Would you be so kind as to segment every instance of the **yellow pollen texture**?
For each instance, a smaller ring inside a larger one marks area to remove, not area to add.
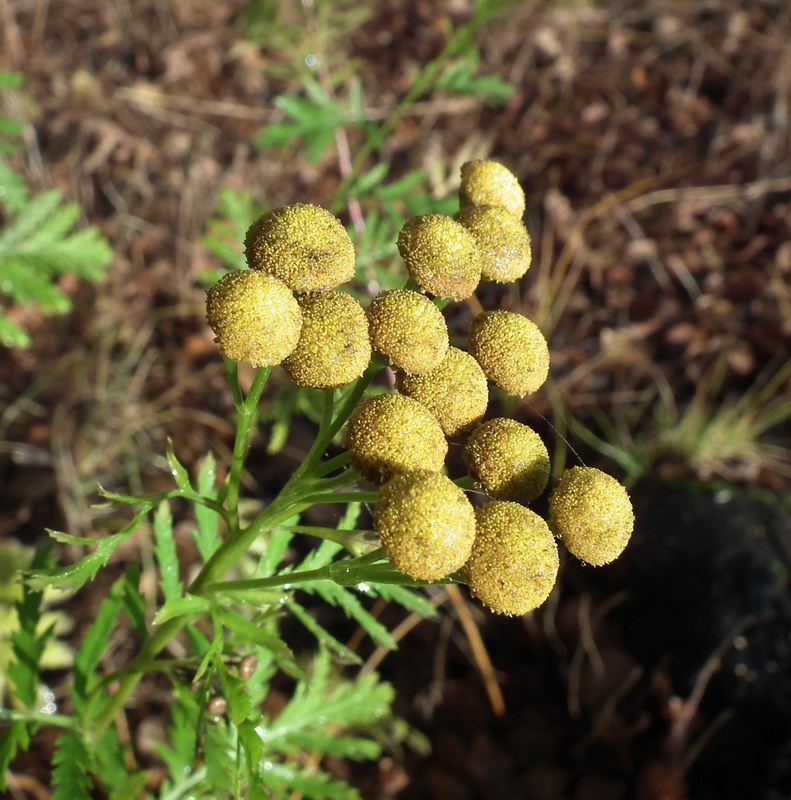
[[[472,553],[466,568],[470,589],[482,603],[496,613],[511,616],[518,616],[533,610],[546,600],[554,586],[559,566],[557,545],[545,521],[532,511],[517,503],[494,500],[476,510],[476,534]]]
[[[391,561],[399,571],[416,580],[435,581],[446,577],[462,567],[470,555],[475,534],[475,512],[464,492],[445,476],[437,472],[417,471],[396,476],[382,487],[374,513],[374,526]]]
[[[488,160],[466,162],[461,168],[461,184],[459,194],[461,208],[473,205],[498,206],[506,209],[521,220],[525,210],[525,196],[516,176],[500,163]]]
[[[434,214],[415,217],[406,222],[399,235],[397,245],[411,277],[422,289],[434,295],[459,301],[471,296],[480,281],[481,273],[481,255],[474,236],[451,217]]]
[[[509,418],[496,418],[483,423],[471,433],[462,454],[465,462],[482,488],[493,498],[526,504],[531,502],[543,492],[548,482],[550,471],[550,461],[546,447],[537,433],[527,426]]]
[[[552,521],[558,534],[569,551],[579,559],[595,566],[600,566],[611,562],[621,554],[629,541],[634,525],[634,516],[631,502],[625,488],[614,478],[597,469],[588,467],[573,467],[565,472],[550,498],[549,507]]]
[[[549,352],[547,343],[538,327],[523,315],[506,311],[493,311],[480,313],[472,322],[469,333],[469,351],[478,361],[487,377],[509,394],[521,397],[534,392],[546,381],[549,369]]]
[[[487,279],[502,283],[512,282],[522,277],[530,267],[532,254],[530,237],[527,230],[519,218],[506,209],[494,206],[470,206],[458,212],[454,218],[473,234],[478,244],[481,254],[482,276]]]
[[[274,210],[260,217],[248,230],[245,240],[245,251],[249,267],[282,279],[294,292],[301,293],[334,288],[352,279],[355,269],[355,256],[353,244],[340,221],[324,208],[308,204],[295,204]]]
[[[448,350],[448,330],[442,313],[425,295],[409,290],[384,291],[372,299],[368,311],[369,329],[373,348],[389,359],[391,364],[411,374],[421,374],[433,369],[441,362]]]
[[[296,384],[307,388],[326,389],[336,388],[360,377],[370,362],[371,354],[367,317],[361,305],[348,294],[339,291],[310,292],[297,297],[303,316],[302,332],[294,352],[283,362],[283,366]]]
[[[447,442],[439,425],[431,413],[415,400],[396,394],[384,394],[362,399],[350,418],[346,431],[346,444],[352,466],[367,480],[376,484],[382,484],[395,474],[420,470],[438,471],[442,469],[447,451]]]
[[[471,427],[483,417],[488,405],[489,395],[486,377],[478,363],[471,355],[455,347],[449,347],[446,356],[436,368],[422,375],[398,374],[397,387],[401,393],[416,400],[428,409],[438,421],[447,436],[454,436]]]
[[[215,334],[221,353],[229,359],[248,363],[255,367],[267,367],[281,363],[297,347],[302,325],[302,312],[292,292],[282,281],[267,275],[247,270],[240,270],[225,275],[208,290],[206,305],[208,322]]]

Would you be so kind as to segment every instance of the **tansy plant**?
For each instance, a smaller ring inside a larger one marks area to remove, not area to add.
[[[231,464],[218,487],[210,456],[193,479],[169,451],[174,489],[146,497],[106,496],[137,508],[132,521],[122,531],[97,541],[53,533],[59,541],[96,548],[73,567],[46,568],[44,554],[28,575],[13,669],[14,701],[2,716],[12,724],[3,748],[3,769],[41,724],[62,726],[54,758],[54,800],[89,797],[94,783],[114,797],[286,797],[292,790],[305,797],[355,798],[357,791],[317,769],[323,757],[376,758],[393,692],[373,675],[343,679],[340,667],[359,659],[324,629],[304,605],[307,595],[341,608],[381,645],[394,648],[394,641],[361,600],[380,596],[426,616],[433,608],[416,588],[431,583],[467,583],[473,595],[495,613],[514,616],[534,610],[548,598],[559,569],[558,537],[576,557],[596,566],[609,563],[626,547],[634,521],[629,498],[620,483],[596,469],[578,466],[563,473],[549,497],[549,522],[527,507],[546,490],[552,473],[548,453],[538,433],[511,418],[485,419],[491,382],[517,397],[535,392],[548,376],[549,350],[537,326],[518,313],[498,310],[480,313],[471,323],[466,349],[450,346],[442,308],[472,295],[482,278],[506,283],[521,278],[530,266],[530,239],[521,221],[525,198],[514,176],[500,164],[484,160],[462,167],[461,209],[455,217],[432,214],[409,219],[397,242],[409,276],[404,287],[374,296],[366,308],[341,288],[355,275],[355,250],[342,224],[323,208],[303,203],[271,211],[251,225],[244,242],[248,268],[226,274],[207,291],[207,317],[224,360],[238,420]],[[150,518],[162,603],[152,621],[146,617],[138,589],[139,569],[132,563],[112,587],[75,658],[69,715],[39,713],[37,659],[50,632],[37,626],[42,591],[47,585],[78,590]],[[278,364],[298,386],[323,393],[323,411],[313,446],[274,499],[250,519],[242,510],[241,485],[248,443],[268,377]],[[120,720],[143,677],[172,686],[171,715],[155,748],[169,776],[158,783],[135,763]],[[188,576],[178,563],[169,502],[177,497],[195,507],[194,539],[203,562],[197,574]],[[295,657],[279,630],[283,615],[290,615],[319,640],[319,655],[311,662]],[[104,655],[123,614],[140,641],[136,657],[119,662]],[[267,700],[271,679],[280,670],[297,683],[286,706],[276,712]],[[345,508],[335,528],[304,524],[301,514],[325,503]],[[448,436],[461,441],[470,476],[447,475]],[[396,390],[370,389],[379,372],[394,370]],[[238,380],[238,361],[257,368],[246,395]],[[358,527],[364,505],[371,506],[372,530]],[[322,543],[312,548],[297,541],[308,534]],[[339,436],[343,448],[327,454]]]

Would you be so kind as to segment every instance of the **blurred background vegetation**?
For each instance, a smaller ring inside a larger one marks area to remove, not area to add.
[[[507,713],[500,719],[489,709],[454,607],[437,623],[423,622],[381,668],[400,692],[400,711],[431,738],[434,755],[395,751],[375,769],[347,776],[372,797],[682,798],[690,786],[696,797],[786,797],[791,789],[791,644],[788,640],[791,486],[791,8],[782,0],[583,1],[405,0],[366,4],[343,0],[58,0],[2,0],[0,64],[0,540],[4,563],[22,563],[50,526],[84,537],[119,524],[94,504],[97,488],[156,492],[165,480],[164,445],[170,436],[182,461],[194,466],[210,448],[227,462],[233,428],[223,369],[203,316],[203,288],[224,270],[239,267],[244,230],[260,211],[298,201],[328,206],[347,223],[358,250],[357,291],[362,298],[398,283],[396,233],[411,214],[455,211],[460,163],[490,156],[512,168],[525,188],[535,264],[517,286],[481,288],[482,307],[521,310],[550,336],[553,380],[533,398],[506,407],[554,446],[554,473],[581,459],[609,470],[635,488],[638,524],[630,557],[605,572],[565,564],[559,590],[542,613],[511,623],[475,613],[505,692]],[[305,452],[315,411],[312,396],[275,379],[261,414],[273,427],[254,443],[247,488],[264,501]],[[68,657],[68,637],[90,617],[91,600],[57,604],[62,637],[51,659],[53,698]],[[448,308],[450,332],[463,336],[477,304]],[[31,766],[29,796],[45,796],[46,776]],[[749,721],[761,718],[763,738],[744,736]],[[144,726],[130,734],[144,753]],[[148,713],[158,714],[153,688]]]

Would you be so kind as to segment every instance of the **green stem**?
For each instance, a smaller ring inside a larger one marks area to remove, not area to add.
[[[348,465],[349,461],[349,453],[345,451],[319,465],[313,470],[313,474],[317,477],[323,477],[331,473]]]
[[[236,405],[238,419],[231,466],[226,485],[226,506],[228,510],[231,531],[238,527],[239,518],[238,513],[238,506],[241,478],[248,447],[251,430],[257,416],[258,403],[271,371],[271,367],[257,370],[254,380],[246,399]],[[238,386],[238,381],[233,381],[229,375],[229,380],[233,391],[234,382]],[[235,404],[238,393],[234,392]]]
[[[421,69],[413,79],[410,88],[393,111],[382,125],[376,138],[368,136],[362,146],[358,149],[349,171],[338,186],[330,210],[336,213],[346,205],[349,192],[361,168],[368,158],[377,148],[377,141],[385,141],[412,106],[423,94],[431,90],[439,74],[449,60],[468,45],[477,30],[486,20],[494,15],[495,9],[484,3],[481,8],[472,15],[470,19],[455,32],[443,50],[430,62]]]

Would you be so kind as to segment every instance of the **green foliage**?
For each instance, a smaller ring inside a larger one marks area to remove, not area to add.
[[[73,730],[67,730],[62,733],[57,742],[53,761],[54,767],[52,779],[54,791],[51,800],[91,800],[91,795],[88,791],[92,782],[90,778],[92,764],[87,747],[81,736]]]
[[[344,390],[325,392],[284,388],[272,394],[262,412],[258,405],[270,371],[259,371],[245,394],[234,365],[226,364],[237,427],[230,467],[219,480],[214,456],[208,453],[194,475],[184,467],[169,444],[166,456],[170,490],[139,496],[102,492],[109,505],[130,508],[120,529],[93,538],[50,531],[54,541],[84,550],[77,562],[56,566],[40,557],[26,573],[26,588],[19,605],[20,629],[13,639],[14,661],[9,671],[20,710],[0,709],[0,719],[10,731],[0,744],[2,775],[39,725],[48,721],[64,729],[57,741],[51,781],[55,800],[93,796],[160,800],[287,796],[357,800],[359,792],[322,771],[323,759],[378,759],[395,726],[390,710],[394,690],[373,673],[355,674],[345,669],[362,659],[321,624],[316,607],[335,606],[379,645],[394,650],[396,639],[369,608],[378,597],[425,618],[436,613],[419,586],[393,570],[371,531],[358,528],[365,503],[376,501],[376,492],[356,490],[358,477],[343,453],[333,458],[326,454],[382,363],[376,360],[364,376]],[[456,200],[431,198],[424,169],[395,174],[381,156],[397,124],[418,100],[444,93],[468,94],[485,103],[505,103],[511,91],[495,76],[482,75],[473,34],[500,4],[478,1],[472,22],[448,33],[448,44],[439,59],[414,75],[414,87],[385,120],[373,120],[362,82],[354,77],[354,64],[325,62],[338,40],[364,21],[371,9],[350,0],[298,5],[251,0],[240,11],[252,45],[300,55],[301,61],[284,65],[271,58],[273,74],[299,80],[299,90],[284,92],[274,100],[284,119],[260,131],[255,143],[262,148],[297,148],[311,163],[326,157],[341,134],[354,142],[358,152],[334,199],[338,208],[353,197],[366,223],[350,230],[357,250],[357,294],[400,285],[394,240],[406,217],[429,213],[454,213]],[[4,227],[0,231],[0,289],[15,303],[33,303],[45,311],[65,312],[70,307],[56,280],[67,272],[88,281],[100,279],[110,259],[109,247],[93,229],[74,231],[80,210],[49,191],[31,198],[12,170],[0,159]],[[43,652],[53,629],[42,627],[42,592],[49,587],[77,592],[123,553],[129,562],[105,596],[73,657],[70,714],[44,716],[36,709]],[[314,445],[275,498],[244,500],[241,496],[246,454],[255,424],[265,425],[271,454],[284,448],[295,415],[305,416],[318,427]],[[154,748],[161,761],[152,775],[136,766],[136,753],[114,724],[141,679],[153,678],[170,686],[166,720]],[[209,284],[225,271],[244,268],[243,239],[251,223],[264,211],[251,194],[226,191],[219,196],[215,215],[207,222],[204,244],[218,260],[218,269],[199,278]],[[306,524],[311,507],[339,503],[344,510],[335,528]],[[316,641],[305,653],[298,649],[284,618],[298,621]],[[136,655],[120,664],[110,648],[121,634],[133,637]],[[20,129],[14,122],[0,120],[0,157],[9,152]],[[294,687],[282,710],[273,713],[270,699],[285,683]],[[0,315],[0,337],[24,345],[24,332],[8,333],[10,322]],[[18,85],[18,78],[0,72],[0,88]],[[190,565],[181,560],[194,544],[198,555]],[[139,547],[140,558],[127,558],[131,547]],[[185,542],[174,540],[180,530],[188,530]],[[304,24],[309,12],[318,24]],[[156,786],[150,778],[165,773]]]
[[[35,306],[46,314],[62,314],[71,310],[71,302],[55,283],[63,275],[73,275],[83,280],[96,282],[103,278],[112,257],[110,245],[94,227],[73,230],[82,212],[77,204],[64,202],[60,193],[54,190],[30,197],[21,178],[1,156],[15,150],[23,128],[18,122],[0,117],[0,206],[6,213],[4,226],[0,228],[0,294],[7,296],[13,304]],[[0,309],[0,343],[8,347],[28,347],[31,339],[22,328],[10,320]],[[18,73],[0,72],[0,89],[20,86],[21,78]]]

